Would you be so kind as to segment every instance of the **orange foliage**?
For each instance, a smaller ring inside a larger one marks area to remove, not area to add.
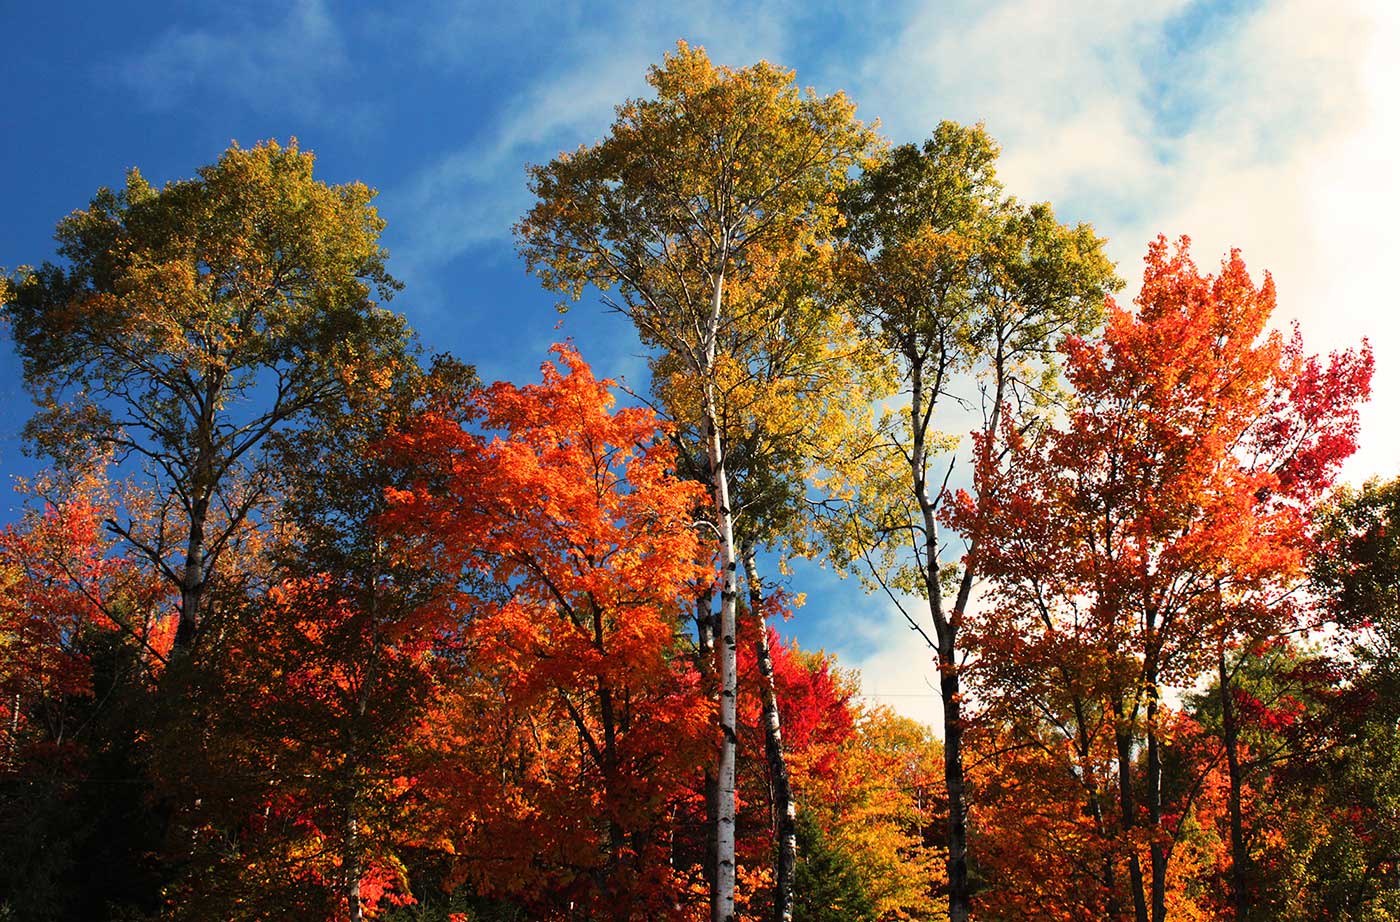
[[[672,866],[669,819],[695,795],[700,766],[711,759],[712,708],[679,645],[679,614],[697,584],[714,580],[713,572],[692,563],[702,556],[692,521],[704,491],[674,477],[675,456],[651,411],[611,408],[610,381],[597,381],[574,349],[554,347],[560,361],[543,365],[543,384],[523,387],[497,383],[476,397],[470,420],[495,436],[468,431],[443,416],[425,414],[392,442],[391,451],[430,472],[410,489],[396,491],[385,526],[440,566],[484,583],[484,589],[464,588],[450,603],[463,617],[462,640],[469,670],[461,687],[431,716],[420,735],[429,760],[421,781],[433,788],[441,843],[457,855],[457,872],[484,892],[521,899],[541,918],[557,918],[570,907],[590,918],[633,919],[691,918],[698,868]]]

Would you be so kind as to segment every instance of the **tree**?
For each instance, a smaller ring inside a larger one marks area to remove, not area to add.
[[[1400,645],[1400,478],[1389,481],[1371,480],[1358,489],[1345,488],[1318,510],[1319,548],[1312,561],[1312,582],[1324,595],[1327,616],[1346,628],[1369,635],[1370,660],[1378,667],[1389,668]]]
[[[1373,479],[1358,487],[1343,487],[1316,510],[1317,540],[1310,565],[1311,586],[1321,601],[1321,618],[1334,624],[1337,652],[1330,657],[1319,652],[1299,662],[1285,687],[1291,698],[1281,706],[1257,688],[1250,686],[1246,722],[1262,725],[1290,757],[1275,769],[1273,805],[1281,816],[1268,844],[1281,843],[1261,863],[1273,878],[1260,888],[1275,908],[1287,894],[1298,894],[1284,906],[1294,919],[1330,912],[1341,918],[1380,918],[1400,912],[1400,897],[1395,886],[1400,828],[1396,804],[1400,677],[1396,657],[1400,644],[1400,479]]]
[[[865,889],[851,857],[831,841],[829,834],[822,829],[815,817],[804,812],[797,820],[797,836],[803,858],[797,867],[793,918],[798,922],[875,922],[877,917],[873,900]]]
[[[941,747],[929,729],[883,708],[856,704],[860,685],[855,673],[838,668],[827,654],[803,652],[768,628],[775,696],[780,707],[791,785],[804,808],[794,817],[800,839],[817,850],[799,847],[794,875],[793,910],[796,918],[818,914],[827,899],[844,900],[849,912],[868,911],[873,920],[943,919],[936,894],[942,882],[942,850],[934,829],[941,802]],[[740,734],[741,738],[740,783],[740,853],[747,867],[768,868],[761,852],[765,786],[773,784],[763,758],[749,754],[762,748],[764,695],[752,675],[759,667],[756,650],[741,650]]]
[[[945,855],[937,821],[944,804],[942,793],[942,748],[931,729],[878,706],[853,705],[855,737],[834,762],[829,784],[815,784],[804,791],[818,817],[829,823],[833,837],[851,855],[851,867],[873,902],[877,920],[947,918],[938,893],[945,883]]]
[[[772,613],[782,609],[781,594],[759,574],[760,549],[807,555],[815,554],[813,506],[806,495],[810,476],[850,442],[849,433],[869,419],[871,404],[889,393],[888,365],[874,344],[863,338],[838,301],[830,296],[832,259],[820,250],[786,276],[787,288],[773,295],[783,303],[783,313],[728,351],[719,375],[724,400],[718,421],[731,480],[731,504],[747,587],[749,611],[760,616],[751,629],[741,618],[741,632],[750,636],[759,671],[752,679],[762,697],[762,747],[767,763],[776,858],[773,910],[774,922],[790,922],[794,868],[797,858],[796,802],[790,780],[766,622]],[[683,459],[701,458],[688,473],[707,484],[699,381],[665,356],[653,366],[657,394],[668,416],[675,421]],[[698,609],[701,660],[707,659],[712,614],[708,602]]]
[[[606,139],[530,171],[531,186],[538,202],[516,227],[521,252],[548,287],[578,298],[587,284],[616,293],[608,302],[634,322],[642,341],[694,377],[721,570],[721,609],[718,629],[721,745],[717,769],[716,864],[712,919],[723,922],[733,919],[735,874],[736,614],[739,558],[728,451],[720,419],[726,399],[724,369],[745,367],[754,333],[774,327],[787,315],[787,302],[779,296],[810,253],[833,237],[838,219],[835,199],[848,172],[874,145],[873,134],[853,117],[853,106],[841,93],[824,98],[797,90],[791,73],[764,62],[739,71],[713,66],[703,51],[682,44],[647,76],[657,98],[625,102]]]
[[[26,487],[43,504],[0,533],[0,789],[0,915],[42,919],[86,918],[114,905],[150,905],[157,885],[147,852],[159,842],[146,798],[150,790],[136,767],[140,721],[150,704],[147,693],[161,672],[176,624],[163,586],[144,569],[114,555],[100,524],[108,508],[107,484],[100,476],[87,472],[71,478],[42,475]]]
[[[198,642],[211,579],[268,498],[273,471],[267,456],[268,436],[335,404],[349,390],[398,360],[406,338],[402,320],[378,307],[372,295],[387,299],[398,285],[384,269],[385,252],[377,242],[384,225],[370,203],[374,192],[358,182],[333,187],[312,178],[313,155],[269,142],[247,150],[233,147],[196,177],[155,189],[133,168],[122,191],[99,190],[88,210],[75,212],[58,224],[57,241],[66,266],[49,264],[13,277],[4,310],[24,364],[26,381],[40,408],[25,430],[33,446],[65,463],[102,446],[141,465],[159,501],[142,516],[111,517],[107,526],[163,574],[181,596],[175,652],[186,653]]]
[[[1276,634],[1289,609],[1277,604],[1302,572],[1308,504],[1329,481],[1350,448],[1357,403],[1368,393],[1370,350],[1335,354],[1325,367],[1265,328],[1276,301],[1271,278],[1255,286],[1236,250],[1215,277],[1197,272],[1184,238],[1173,253],[1161,237],[1150,246],[1136,314],[1111,304],[1102,341],[1071,339],[1065,346],[1075,400],[1064,423],[1024,441],[1014,431],[1005,436],[1015,461],[1003,468],[980,464],[981,491],[994,502],[960,498],[957,521],[978,536],[984,571],[997,580],[998,613],[978,624],[983,651],[996,656],[986,673],[989,686],[1034,706],[1064,740],[1078,741],[1075,774],[1088,779],[1096,770],[1088,738],[1111,732],[1118,792],[1117,829],[1124,838],[1131,899],[1138,922],[1161,922],[1167,912],[1168,862],[1185,813],[1164,799],[1164,776],[1175,714],[1164,704],[1164,689],[1189,685],[1216,664],[1231,638],[1267,638]],[[984,458],[999,450],[985,436],[979,446]],[[1145,785],[1135,781],[1141,751]],[[1313,384],[1328,379],[1338,386],[1318,390]],[[1151,863],[1144,876],[1138,845]],[[1137,798],[1145,790],[1145,818]]]
[[[416,729],[441,702],[442,686],[456,680],[458,624],[439,599],[460,581],[414,555],[396,554],[378,522],[389,510],[387,491],[422,473],[388,459],[381,443],[420,412],[462,407],[475,383],[473,370],[446,356],[437,356],[428,370],[406,361],[314,426],[274,436],[279,480],[279,539],[268,551],[275,583],[267,593],[249,597],[222,620],[219,645],[209,652],[188,696],[193,732],[174,734],[159,754],[157,769],[164,785],[193,791],[181,806],[195,846],[193,860],[173,889],[176,913],[189,918],[254,918],[294,906],[304,913],[358,922],[394,902],[414,900],[403,855],[421,843]]]
[[[1028,206],[1003,198],[995,174],[996,145],[983,129],[943,122],[923,146],[903,145],[866,174],[845,201],[850,224],[843,274],[851,309],[862,330],[899,365],[899,386],[909,403],[888,413],[832,471],[827,483],[836,500],[829,539],[838,564],[857,567],[871,583],[887,592],[934,653],[939,671],[948,809],[946,832],[949,915],[954,922],[967,920],[971,906],[967,828],[968,797],[963,762],[964,710],[960,635],[980,566],[981,546],[973,534],[960,564],[945,559],[943,528],[954,441],[939,433],[946,414],[976,403],[957,391],[972,379],[981,384],[982,438],[989,447],[1005,430],[1024,427],[1041,408],[1052,377],[1054,345],[1066,334],[1087,332],[1097,322],[1102,296],[1118,284],[1091,226],[1061,226],[1048,204]],[[906,609],[901,594],[915,595],[929,605],[927,619]],[[1003,455],[987,449],[976,463],[995,466]]]
[[[695,565],[699,543],[691,522],[704,492],[672,474],[676,459],[652,412],[634,407],[611,411],[610,381],[598,381],[575,350],[557,346],[558,364],[546,363],[543,384],[521,387],[497,382],[473,400],[469,420],[486,431],[476,435],[442,414],[425,413],[391,443],[395,456],[422,472],[409,487],[390,491],[395,507],[384,523],[444,573],[486,573],[490,594],[462,593],[450,605],[469,619],[461,629],[469,667],[451,698],[430,721],[422,745],[438,756],[422,775],[436,792],[444,836],[462,858],[459,872],[488,893],[515,896],[551,919],[572,904],[578,916],[622,920],[683,917],[689,868],[674,865],[669,817],[688,796],[710,749],[707,728],[713,714],[679,646],[681,613],[697,582],[713,582],[713,570]]]
[[[285,917],[355,922],[374,916],[386,903],[413,902],[402,854],[420,839],[413,806],[418,792],[413,734],[435,702],[444,679],[438,622],[404,603],[413,597],[384,574],[377,585],[346,581],[342,572],[285,580],[229,617],[220,643],[189,692],[191,732],[176,735],[158,751],[154,773],[160,782],[194,793],[178,803],[180,827],[189,831],[179,877],[166,891],[170,918],[248,920]]]

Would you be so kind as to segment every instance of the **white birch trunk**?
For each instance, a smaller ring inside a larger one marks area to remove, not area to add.
[[[737,661],[736,615],[737,593],[737,556],[723,443],[717,424],[717,402],[712,378],[716,355],[719,324],[723,301],[723,272],[715,280],[704,352],[706,368],[702,369],[707,460],[712,478],[722,577],[720,630],[717,638],[719,666],[719,719],[721,735],[717,774],[715,889],[712,907],[712,922],[732,922],[735,918],[736,853]]]

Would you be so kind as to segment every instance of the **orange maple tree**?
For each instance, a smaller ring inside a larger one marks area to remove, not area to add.
[[[464,586],[449,604],[460,614],[465,679],[434,713],[421,734],[429,758],[422,781],[435,789],[441,844],[457,856],[457,875],[484,893],[519,898],[541,918],[689,919],[703,909],[698,867],[673,864],[669,818],[697,791],[700,767],[712,757],[712,709],[681,643],[680,615],[699,584],[713,584],[715,573],[693,562],[703,558],[692,521],[704,489],[675,478],[675,458],[654,414],[641,408],[612,409],[611,381],[598,381],[575,349],[556,345],[558,361],[544,364],[542,384],[521,387],[499,382],[476,395],[465,426],[441,414],[425,413],[391,443],[394,454],[428,472],[409,488],[394,491],[385,527],[444,569],[463,573]]]

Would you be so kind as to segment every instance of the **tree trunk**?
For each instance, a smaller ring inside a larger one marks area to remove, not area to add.
[[[737,664],[736,611],[737,596],[736,559],[727,477],[723,467],[722,447],[717,429],[711,420],[709,443],[710,460],[715,476],[715,499],[720,537],[720,557],[722,572],[720,634],[718,638],[720,751],[717,770],[716,839],[716,898],[712,907],[712,922],[733,922],[735,915],[736,853]]]
[[[18,746],[18,728],[20,711],[22,702],[20,694],[17,690],[12,696],[9,732],[9,737],[7,743],[7,756],[6,767],[12,770],[16,768],[18,764],[17,756]]]
[[[1087,798],[1087,808],[1095,823],[1095,830],[1101,841],[1108,842],[1109,832],[1104,804],[1104,790],[1096,772],[1092,770],[1092,743],[1089,725],[1083,700],[1079,694],[1072,694],[1076,733],[1076,750],[1085,783]],[[1113,922],[1118,922],[1120,914],[1117,897],[1115,863],[1111,852],[1104,859],[1100,879],[1105,893],[1104,918]],[[1067,680],[1066,686],[1071,687]]]
[[[1240,922],[1246,918],[1249,908],[1246,882],[1247,870],[1247,856],[1244,843],[1241,796],[1242,790],[1242,772],[1238,749],[1238,732],[1232,698],[1230,678],[1226,665],[1223,645],[1219,654],[1218,669],[1222,716],[1222,727],[1230,782],[1229,803],[1232,862],[1231,875],[1231,893],[1235,919]]]
[[[223,381],[218,375],[204,380],[198,418],[192,437],[197,448],[188,493],[190,516],[185,565],[180,581],[181,600],[178,624],[172,652],[177,655],[189,652],[196,639],[207,580],[206,541],[205,530],[215,485],[214,460],[215,416]]]
[[[702,863],[702,869],[712,904],[717,900],[717,877],[716,872],[718,812],[718,783],[714,764],[707,764],[704,769],[705,839]],[[713,609],[713,592],[707,588],[697,596],[695,614],[698,641],[697,668],[708,691],[715,675],[714,653],[718,622]]]
[[[925,393],[923,359],[910,354],[912,450],[909,457],[914,490],[923,523],[923,547],[917,549],[922,558],[924,588],[934,626],[943,714],[945,787],[948,800],[946,873],[948,882],[948,912],[950,922],[967,922],[972,911],[968,865],[966,782],[962,756],[963,727],[956,641],[963,607],[968,603],[973,574],[972,564],[965,564],[959,590],[951,613],[946,610],[940,578],[940,555],[936,497],[930,496],[927,479],[929,456],[927,425],[932,414],[925,411],[925,400],[935,400],[940,386],[935,383],[932,397]]]
[[[709,588],[697,594],[694,618],[696,626],[699,653],[697,667],[702,675],[708,679],[714,674],[713,654],[717,630],[717,621],[713,609],[713,592]],[[698,566],[709,561],[697,561]]]
[[[774,922],[793,922],[793,882],[797,857],[796,809],[783,747],[766,619],[763,615],[763,592],[757,569],[755,545],[749,542],[744,545],[743,556],[749,589],[750,607],[756,616],[755,653],[761,679],[760,688],[762,699],[765,750],[771,787],[774,816],[774,831],[777,854],[773,912]]]
[[[971,910],[966,819],[966,790],[962,751],[963,726],[961,716],[960,678],[955,657],[955,648],[950,636],[948,642],[939,642],[938,659],[943,710],[945,784],[948,800],[947,839],[948,848],[947,869],[949,892],[949,922],[967,922]]]
[[[348,821],[347,833],[349,857],[347,872],[347,897],[350,922],[363,922],[364,916],[361,892],[361,879],[363,875],[362,859],[358,836],[358,822],[352,808]]]
[[[190,528],[187,545],[185,565],[180,583],[181,599],[178,624],[173,647],[174,654],[187,653],[193,646],[197,631],[205,584],[204,531],[208,513],[209,499],[206,495],[197,499],[191,511]]]
[[[715,897],[712,903],[712,922],[733,922],[735,917],[736,853],[737,660],[736,612],[737,598],[737,554],[724,449],[717,422],[718,406],[713,375],[723,297],[723,271],[715,279],[704,351],[705,368],[700,369],[704,381],[703,410],[707,461],[712,485],[719,545],[722,583],[718,651],[720,748],[716,776],[717,783],[715,872],[716,876]]]
[[[1162,767],[1160,745],[1155,724],[1159,708],[1156,687],[1156,675],[1150,675],[1147,714],[1147,792],[1150,827],[1153,836],[1150,842],[1152,922],[1165,922],[1166,913],[1165,900],[1167,861],[1166,846],[1159,840],[1162,829]]]
[[[1119,792],[1122,833],[1125,839],[1131,839],[1130,833],[1136,824],[1136,807],[1132,789],[1132,737],[1130,728],[1120,727],[1115,734],[1118,760]],[[1150,922],[1143,886],[1144,881],[1140,862],[1135,845],[1129,841],[1127,851],[1130,886],[1136,922]],[[1120,708],[1115,708],[1117,717],[1121,724],[1123,717]]]

